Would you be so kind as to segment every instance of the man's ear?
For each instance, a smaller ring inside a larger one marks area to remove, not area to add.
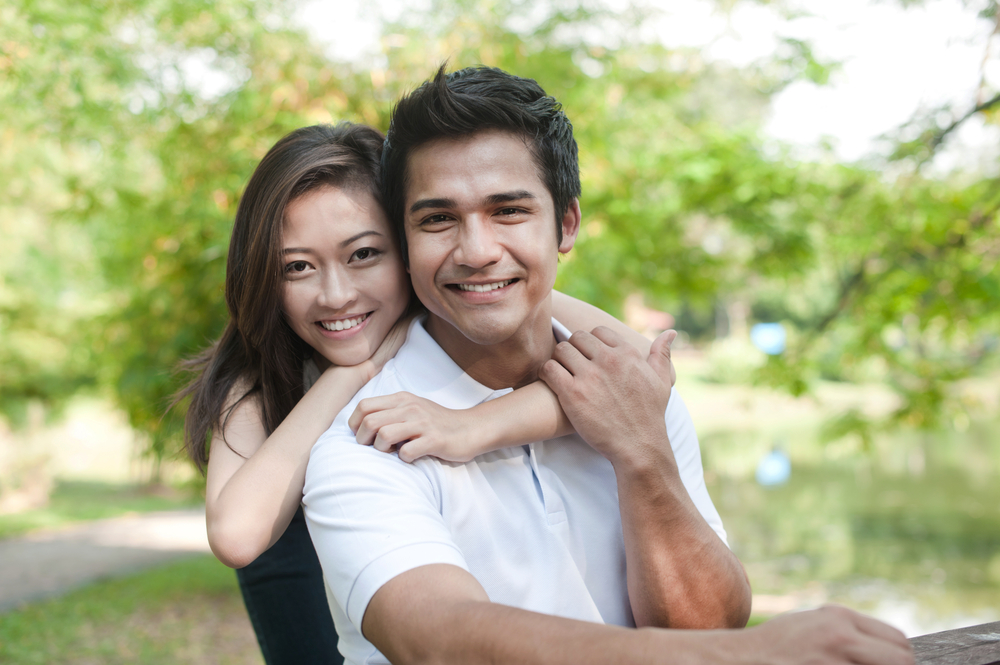
[[[571,202],[563,216],[561,223],[562,233],[562,240],[559,245],[558,251],[561,253],[568,253],[574,245],[580,228],[581,218],[581,212],[578,198],[574,198]]]

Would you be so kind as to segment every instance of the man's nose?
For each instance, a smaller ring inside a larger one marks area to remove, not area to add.
[[[458,241],[458,245],[454,254],[455,261],[460,264],[475,269],[480,269],[500,261],[503,253],[503,248],[496,235],[495,230],[488,220],[472,218],[465,221],[461,228]]]
[[[342,271],[332,270],[325,273],[321,282],[321,288],[317,300],[322,306],[336,310],[344,309],[357,299],[358,292],[353,280]]]

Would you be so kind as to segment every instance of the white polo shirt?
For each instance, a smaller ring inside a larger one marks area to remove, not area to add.
[[[475,576],[493,602],[563,617],[634,627],[627,593],[624,546],[614,470],[610,463],[576,435],[490,452],[462,465],[425,457],[409,465],[396,457],[357,443],[346,422],[360,399],[407,390],[452,409],[466,409],[511,391],[494,391],[469,377],[426,332],[422,318],[411,324],[406,342],[386,367],[353,398],[313,447],[306,473],[303,502],[309,530],[323,569],[332,613],[340,641],[339,649],[349,664],[389,662],[360,634],[361,624],[368,603],[379,588],[395,576],[419,566],[444,563],[459,566]],[[705,488],[697,438],[687,408],[674,390],[665,415],[668,434],[684,484],[700,512],[724,542],[726,537],[720,518]],[[552,325],[558,340],[568,339],[569,332],[555,320]]]

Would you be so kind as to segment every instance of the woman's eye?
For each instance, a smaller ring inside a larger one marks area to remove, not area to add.
[[[295,261],[288,263],[285,267],[285,273],[294,273],[303,272],[308,269],[309,265],[306,261]]]
[[[361,248],[355,252],[352,256],[352,260],[364,261],[373,257],[377,254],[377,250],[370,248]]]

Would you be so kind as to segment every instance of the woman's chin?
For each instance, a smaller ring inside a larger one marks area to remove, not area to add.
[[[361,364],[370,358],[371,354],[370,350],[366,348],[360,348],[358,349],[343,349],[343,350],[320,352],[316,354],[317,358],[317,364],[320,365],[320,360],[324,360],[323,365],[350,366]]]

